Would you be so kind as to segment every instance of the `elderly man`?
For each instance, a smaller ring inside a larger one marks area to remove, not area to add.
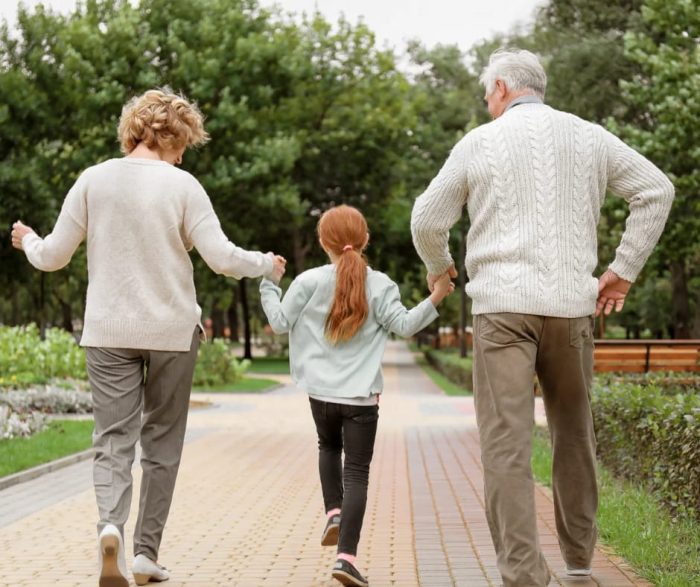
[[[530,460],[534,405],[532,383],[535,372],[542,387],[553,450],[553,488],[556,522],[561,551],[570,575],[590,575],[596,532],[597,494],[595,440],[589,400],[593,358],[593,314],[621,311],[627,293],[661,235],[674,196],[673,186],[659,169],[604,128],[543,104],[547,77],[536,56],[529,51],[497,51],[480,77],[493,121],[471,131],[458,142],[440,171],[414,205],[411,224],[415,247],[427,267],[429,285],[446,272],[457,275],[448,247],[448,233],[467,205],[470,222],[465,263],[470,281],[465,289],[474,302],[474,389],[485,481],[486,514],[505,587],[547,586],[551,577],[539,546]],[[606,189],[628,201],[630,213],[614,261],[598,280],[593,275],[597,265],[597,226]]]

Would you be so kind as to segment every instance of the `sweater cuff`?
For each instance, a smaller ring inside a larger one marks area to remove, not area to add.
[[[274,254],[271,252],[267,252],[269,253],[264,254],[264,258],[263,262],[265,267],[263,273],[263,277],[271,281],[272,273],[273,273],[274,265],[273,261],[274,259]]]
[[[637,268],[636,266],[618,257],[609,265],[608,269],[624,280],[631,282],[634,282],[641,271],[641,268]]]
[[[259,290],[261,293],[267,291],[272,291],[276,293],[280,298],[282,293],[282,289],[276,284],[271,280],[264,276],[260,283]]]
[[[426,268],[429,274],[432,275],[439,276],[445,274],[451,266],[455,265],[453,259],[447,258],[435,262],[431,261],[426,263]]]

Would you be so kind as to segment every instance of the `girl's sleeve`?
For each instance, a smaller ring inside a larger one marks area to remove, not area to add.
[[[407,310],[401,302],[399,288],[395,283],[391,282],[378,297],[378,301],[375,311],[375,316],[378,322],[388,331],[403,337],[408,337],[412,336],[427,326],[439,315],[431,300],[427,298],[411,310]]]
[[[87,232],[87,185],[83,175],[81,175],[68,193],[63,203],[61,211],[52,232],[43,239],[34,233],[27,234],[22,241],[22,247],[30,263],[37,269],[48,272],[60,270],[67,265],[78,246],[85,239]]]
[[[262,279],[260,286],[260,290],[262,306],[272,330],[277,334],[281,334],[289,332],[296,322],[301,312],[309,300],[310,296],[305,289],[301,280],[297,278],[292,283],[282,299],[282,290],[270,280]]]

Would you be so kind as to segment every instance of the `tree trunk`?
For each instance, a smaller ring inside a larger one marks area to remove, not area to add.
[[[46,273],[42,271],[40,275],[39,308],[40,326],[40,339],[45,341],[46,323],[45,295],[45,285]]]
[[[305,258],[311,248],[311,243],[305,241],[301,235],[299,227],[295,225],[292,228],[293,261],[294,265],[295,275],[298,275],[304,271],[305,263]]]
[[[230,340],[237,342],[239,338],[239,330],[238,307],[238,292],[234,287],[232,294],[232,301],[227,311],[227,315],[230,332]]]
[[[241,304],[244,333],[244,358],[252,361],[251,329],[250,324],[250,315],[246,289],[247,280],[244,278],[239,281],[240,300]]]
[[[59,304],[61,309],[62,323],[62,328],[69,332],[73,334],[72,310],[71,305],[60,298],[58,298]]]
[[[223,309],[219,306],[218,299],[214,298],[212,305],[211,315],[212,323],[212,338],[224,338],[224,313]]]
[[[680,339],[689,339],[691,336],[691,321],[689,300],[686,271],[684,260],[676,260],[671,262],[672,304],[673,338]]]
[[[17,325],[21,324],[21,313],[19,297],[19,288],[13,288],[12,299],[12,307],[11,314],[12,312],[11,325]]]

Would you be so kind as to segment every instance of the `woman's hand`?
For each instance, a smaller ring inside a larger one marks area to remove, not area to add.
[[[28,234],[36,232],[30,227],[25,225],[19,220],[13,224],[11,235],[12,242],[12,246],[20,250],[23,250],[22,243],[23,238]]]
[[[279,284],[280,281],[285,272],[287,262],[285,258],[279,255],[273,255],[273,270],[270,278],[275,284]]]

